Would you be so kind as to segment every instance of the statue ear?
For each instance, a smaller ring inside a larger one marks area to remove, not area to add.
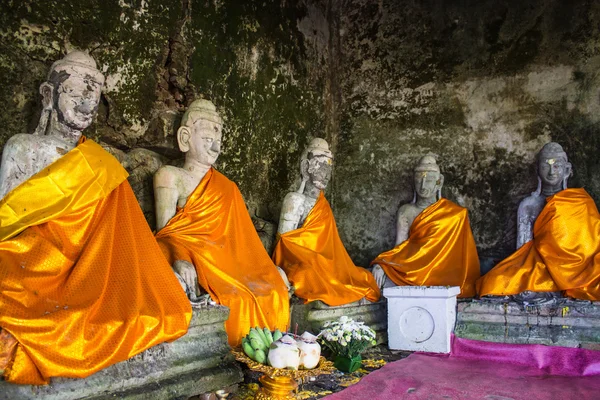
[[[565,166],[565,174],[566,178],[571,177],[573,173],[572,168],[572,164],[569,162],[567,162]]]
[[[567,184],[568,178],[572,176],[572,164],[568,162],[567,162],[565,166],[565,173],[564,178],[562,184],[562,188],[563,190],[568,188]]]
[[[189,140],[190,142],[191,133],[190,129],[186,126],[182,126],[178,129],[177,134],[177,139],[180,151],[184,153],[186,153],[189,151],[190,147]]]
[[[301,176],[303,181],[308,181],[309,179],[308,170],[309,162],[307,159],[303,159],[301,162]]]
[[[45,110],[51,110],[53,106],[54,87],[51,83],[47,82],[45,82],[40,85],[39,91],[42,96],[42,102],[44,111]]]
[[[440,189],[443,187],[444,180],[444,176],[440,172],[437,184],[439,190]]]

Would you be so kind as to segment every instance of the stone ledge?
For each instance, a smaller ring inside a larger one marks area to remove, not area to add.
[[[522,306],[514,302],[495,302],[475,300],[463,300],[458,303],[457,321],[455,331],[456,336],[472,339],[505,343],[538,344],[596,349],[600,349],[600,305],[590,302],[566,300],[559,305]]]
[[[194,308],[188,333],[176,341],[155,346],[128,360],[115,364],[84,379],[54,378],[48,386],[14,385],[0,380],[0,400],[28,399],[67,400],[83,399],[94,400],[113,398],[130,399],[186,399],[192,396],[212,391],[241,382],[243,378],[241,371],[230,352],[224,325],[229,315],[229,308],[221,306]]]
[[[306,330],[316,334],[320,332],[325,322],[336,320],[345,315],[357,321],[361,321],[375,330],[377,343],[387,343],[387,303],[383,297],[381,301],[374,303],[368,302],[365,304],[360,304],[356,302],[344,305],[331,307],[320,301],[316,301],[305,304],[291,302],[291,332],[295,329],[297,323],[299,335]]]

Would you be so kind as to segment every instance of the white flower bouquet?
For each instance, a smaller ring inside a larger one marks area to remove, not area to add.
[[[339,320],[335,321],[327,322],[323,325],[324,329],[318,335],[323,345],[330,349],[336,355],[351,358],[358,356],[367,348],[376,344],[375,337],[375,331],[361,322],[357,322],[346,316],[342,316]]]

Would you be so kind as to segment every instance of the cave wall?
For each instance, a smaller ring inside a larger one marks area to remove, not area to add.
[[[51,0],[0,1],[0,146],[13,134],[34,131],[41,107],[38,89],[52,63],[74,47],[90,51],[108,78],[97,120],[85,133],[114,153],[130,172],[130,180],[150,224],[154,225],[151,175],[162,163],[181,164],[174,134],[186,105],[200,96],[214,101],[225,117],[224,146],[216,167],[239,185],[252,215],[269,222],[264,235],[272,237],[283,195],[298,184],[298,162],[301,151],[312,137],[327,137],[335,154],[334,175],[327,193],[334,210],[341,235],[355,263],[366,266],[376,255],[392,246],[397,207],[413,198],[411,172],[420,155],[435,154],[445,177],[444,196],[468,208],[481,259],[489,266],[514,250],[517,206],[536,186],[534,155],[546,141],[556,140],[566,148],[574,167],[573,187],[585,187],[596,200],[600,200],[599,130],[600,92],[600,6],[593,1],[425,0],[274,0],[238,2],[233,0],[82,0],[74,3]]]
[[[443,196],[467,208],[484,269],[514,251],[516,238],[516,212],[519,201],[537,188],[534,156],[544,143],[553,140],[563,145],[573,164],[574,176],[569,182],[571,187],[584,187],[596,200],[600,200],[600,127],[598,123],[600,116],[600,4],[593,1],[532,0],[527,2],[486,0],[471,1],[413,0],[397,1],[340,0],[339,43],[339,80],[341,99],[333,200],[339,229],[349,251],[358,265],[365,265],[382,251],[394,245],[396,212],[399,206],[413,199],[412,170],[420,156],[430,153],[435,155],[445,177]]]
[[[240,2],[233,0],[82,0],[75,2],[51,0],[7,1],[0,2],[0,103],[0,147],[12,134],[33,132],[39,118],[41,103],[38,89],[52,63],[74,48],[89,51],[107,78],[97,121],[84,134],[100,142],[116,156],[130,172],[130,180],[147,218],[153,227],[154,223],[151,175],[163,163],[180,164],[182,156],[178,151],[175,133],[186,106],[196,98],[207,98],[215,103],[225,119],[223,151],[215,167],[238,184],[253,215],[270,221],[278,219],[280,201],[299,177],[298,158],[305,144],[314,136],[326,136],[327,124],[325,113],[329,26],[326,17],[327,7],[317,2],[268,0]]]

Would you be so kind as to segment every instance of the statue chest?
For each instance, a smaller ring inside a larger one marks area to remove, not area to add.
[[[306,219],[316,203],[316,199],[311,198],[309,197],[305,197],[300,210],[300,219],[298,225],[298,227],[304,226],[303,225]]]

